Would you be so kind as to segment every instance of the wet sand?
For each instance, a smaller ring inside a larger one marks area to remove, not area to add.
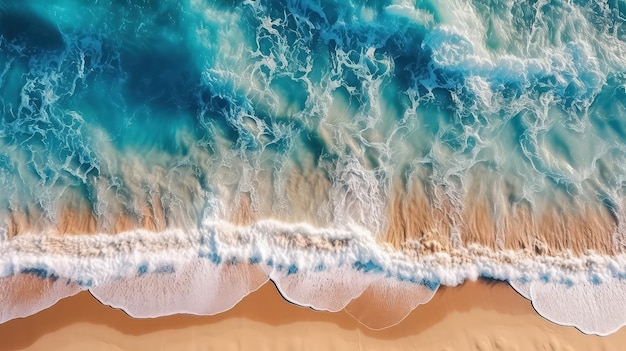
[[[556,325],[540,317],[533,309],[529,301],[519,295],[505,283],[480,281],[467,283],[458,288],[442,288],[428,304],[421,305],[399,324],[387,329],[376,331],[366,328],[344,311],[336,313],[320,312],[293,305],[283,300],[271,282],[266,284],[227,312],[213,316],[176,315],[151,319],[133,319],[121,311],[102,305],[86,292],[61,300],[50,308],[30,317],[16,319],[0,325],[0,350],[256,350],[484,350],[620,350],[626,341],[626,328],[606,337],[588,336],[573,328]]]
[[[599,254],[613,255],[621,253],[621,244],[615,241],[614,235],[617,222],[616,217],[602,204],[582,201],[569,203],[567,198],[530,205],[529,203],[510,204],[506,198],[511,194],[493,191],[492,184],[478,181],[471,183],[471,191],[455,202],[445,196],[443,190],[416,178],[405,180],[396,180],[390,201],[387,216],[389,222],[384,239],[395,247],[418,251],[424,254],[442,251],[449,252],[454,246],[454,240],[466,247],[472,244],[478,244],[492,250],[507,250],[523,251],[530,255],[557,255],[567,252],[579,256],[592,251]],[[433,206],[433,198],[444,199],[438,204]],[[456,228],[458,233],[453,233],[452,228]]]

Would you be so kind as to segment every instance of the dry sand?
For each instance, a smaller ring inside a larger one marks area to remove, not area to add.
[[[86,292],[62,300],[52,307],[30,317],[10,321],[0,326],[0,350],[225,350],[478,350],[622,350],[626,339],[626,328],[606,337],[585,335],[571,327],[558,326],[540,317],[528,302],[505,283],[480,282],[467,283],[458,288],[442,288],[428,304],[420,306],[398,325],[381,331],[374,331],[364,327],[344,311],[337,313],[319,312],[289,304],[280,297],[272,283],[267,284],[246,298],[230,311],[214,316],[200,316],[178,315],[153,319],[132,319],[121,311],[102,305]]]

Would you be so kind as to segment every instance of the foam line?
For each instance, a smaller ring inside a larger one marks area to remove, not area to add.
[[[624,324],[626,298],[622,277],[626,276],[626,257],[594,255],[575,257],[528,256],[525,252],[497,251],[476,246],[460,250],[423,256],[406,255],[379,245],[358,228],[353,232],[314,228],[304,224],[295,225],[272,221],[261,221],[251,226],[243,227],[221,222],[207,222],[201,232],[166,231],[159,233],[140,231],[123,233],[119,235],[57,236],[25,235],[0,243],[3,296],[9,296],[21,286],[24,279],[36,279],[42,286],[40,295],[26,304],[14,301],[3,305],[3,320],[29,315],[83,289],[89,289],[101,302],[119,308],[136,317],[153,317],[177,313],[214,314],[227,310],[271,278],[286,299],[299,305],[330,311],[345,309],[365,325],[377,329],[396,324],[418,305],[428,301],[440,285],[456,286],[467,279],[482,277],[506,280],[523,295],[530,298],[539,313],[556,323],[575,326],[584,332],[605,335],[613,332]],[[370,310],[359,304],[372,299],[382,304]],[[378,309],[385,318],[371,319],[371,313]],[[395,301],[390,306],[381,301]]]

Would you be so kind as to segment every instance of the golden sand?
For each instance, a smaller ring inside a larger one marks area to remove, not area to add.
[[[52,307],[30,317],[13,320],[0,325],[0,350],[177,350],[449,350],[453,351],[476,350],[517,350],[522,351],[545,350],[622,350],[626,339],[626,329],[606,337],[586,335],[571,327],[558,326],[542,318],[533,310],[529,301],[520,296],[504,283],[474,282],[455,288],[442,288],[429,303],[420,306],[397,326],[377,331],[366,328],[344,311],[336,313],[320,312],[286,303],[280,296],[271,282],[247,297],[230,311],[213,316],[176,315],[151,319],[133,319],[121,311],[102,305],[86,292],[62,300]],[[381,301],[369,301],[372,306]]]

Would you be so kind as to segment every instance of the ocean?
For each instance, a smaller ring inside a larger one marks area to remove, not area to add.
[[[626,323],[626,4],[624,0],[519,1],[515,0],[377,1],[283,0],[0,1],[0,291],[8,297],[20,275],[32,275],[51,282],[39,304],[2,303],[0,322],[34,313],[62,298],[87,289],[102,302],[142,318],[178,313],[213,314],[225,311],[270,279],[288,301],[321,310],[338,311],[369,288],[385,300],[392,315],[385,327],[396,323],[420,303],[427,303],[440,285],[451,286],[482,278],[506,281],[530,301],[541,315],[560,324],[573,325],[585,333],[610,334]]]

